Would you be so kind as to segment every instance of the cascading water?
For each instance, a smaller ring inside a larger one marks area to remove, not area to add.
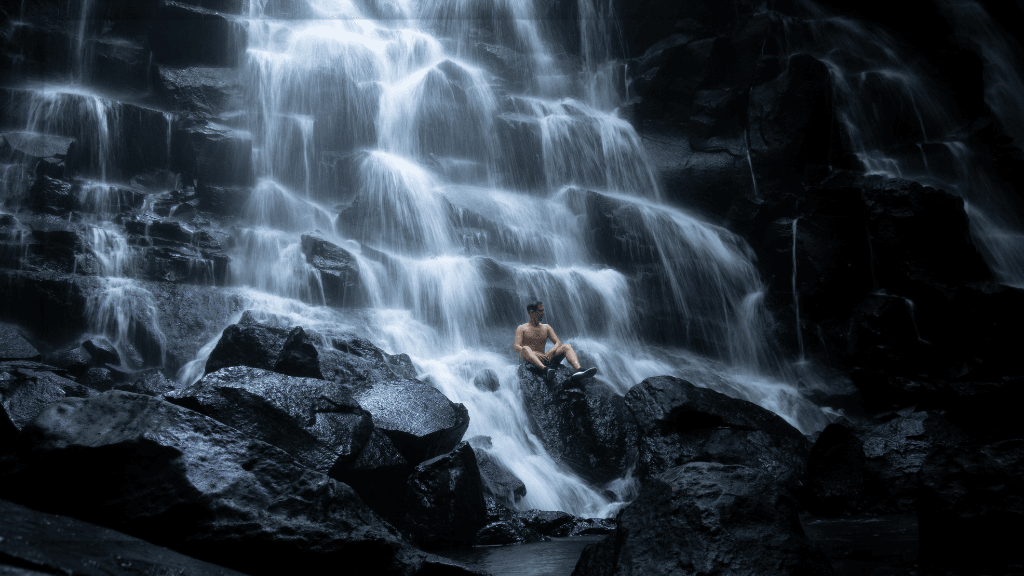
[[[867,173],[911,179],[964,197],[973,237],[999,282],[1024,288],[1024,225],[1011,199],[1012,191],[1001,188],[985,170],[965,142],[964,128],[956,121],[955,106],[947,101],[947,92],[935,84],[898,42],[880,30],[850,19],[830,14],[808,0],[802,0],[800,16],[781,16],[787,51],[809,53],[829,66],[835,88],[838,120],[845,126],[853,149]],[[1019,114],[1024,78],[1013,56],[1021,47],[992,21],[985,10],[974,0],[940,0],[937,5],[958,31],[977,45],[986,65],[986,100],[1005,128],[1021,144]]]
[[[572,64],[554,55],[555,38],[533,18],[507,18],[536,11],[529,1],[382,3],[351,4],[342,0],[308,0],[310,20],[279,20],[263,15],[260,3],[252,2],[244,69],[259,184],[245,208],[231,268],[234,282],[314,306],[323,302],[299,246],[299,234],[316,231],[356,254],[369,311],[345,320],[390,352],[408,352],[423,377],[471,412],[469,436],[489,435],[495,456],[528,484],[523,506],[602,516],[615,508],[605,495],[557,465],[531,433],[521,399],[511,345],[515,326],[525,320],[525,302],[536,297],[546,301],[550,324],[600,368],[600,378],[622,393],[648,375],[674,374],[762,404],[809,433],[829,420],[790,386],[772,378],[780,364],[765,340],[763,292],[748,246],[735,235],[660,203],[658,180],[631,126],[614,113],[622,97],[624,68],[606,48],[613,25],[608,5],[580,1],[585,80],[577,92],[566,78]],[[587,213],[595,203],[615,206],[618,225],[647,241],[635,256],[656,269],[657,292],[669,313],[660,327],[684,346],[677,349],[651,348],[639,317],[637,286],[626,273],[605,266],[596,248],[588,243]],[[513,59],[529,72],[530,81],[515,84],[486,56],[496,54]],[[499,375],[499,392],[482,392],[472,385],[473,376],[488,367]],[[281,314],[321,314],[290,299]],[[299,322],[315,330],[329,329],[325,320],[308,317]],[[201,372],[194,364],[180,375],[187,381]]]
[[[740,237],[661,202],[658,178],[632,127],[615,113],[625,96],[625,68],[614,49],[617,35],[609,1],[579,0],[581,65],[559,52],[560,30],[546,28],[531,0],[385,1],[307,0],[302,21],[264,15],[265,2],[251,1],[241,73],[244,83],[244,127],[252,137],[256,184],[233,224],[234,242],[227,278],[237,311],[254,310],[261,321],[303,326],[320,339],[341,331],[359,331],[391,353],[408,352],[422,377],[470,410],[469,436],[490,436],[493,455],[526,483],[529,492],[519,506],[601,517],[617,507],[602,487],[622,496],[622,483],[591,487],[554,461],[531,431],[520,393],[512,342],[515,326],[525,320],[525,302],[537,298],[545,301],[551,326],[600,369],[599,378],[621,393],[648,376],[673,374],[766,407],[807,433],[823,428],[829,419],[786,381],[784,364],[766,340],[769,319],[752,252]],[[131,153],[122,134],[140,120],[136,111],[85,88],[86,72],[75,85],[28,89],[24,133],[73,138],[79,143],[82,171],[96,181],[83,183],[79,194],[89,216],[88,248],[98,267],[102,288],[88,303],[95,331],[109,335],[127,358],[130,344],[152,351],[144,361],[159,364],[168,345],[160,331],[157,302],[139,278],[139,263],[121,228],[108,221],[117,208],[122,159]],[[315,232],[353,253],[368,304],[365,310],[338,311],[325,306],[324,283],[302,250],[302,235]],[[156,111],[146,129],[160,135],[150,166],[166,167],[171,148],[172,117]],[[177,373],[183,384],[198,380],[215,339]],[[479,391],[471,381],[483,369],[495,370],[501,386],[496,393]],[[206,262],[193,258],[195,282],[213,279]],[[626,239],[618,249],[599,245],[613,234]],[[76,61],[80,70],[88,65],[81,40]],[[140,210],[143,219],[156,213],[151,199]],[[656,333],[675,347],[652,346]],[[5,179],[25,178],[5,168]],[[8,189],[4,201],[22,196]]]

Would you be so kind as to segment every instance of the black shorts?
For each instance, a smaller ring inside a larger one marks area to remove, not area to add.
[[[558,354],[548,360],[543,356],[539,357],[544,364],[546,369],[555,368],[564,360],[565,356],[564,354]],[[530,362],[526,362],[527,366],[536,371],[541,370],[535,365]]]

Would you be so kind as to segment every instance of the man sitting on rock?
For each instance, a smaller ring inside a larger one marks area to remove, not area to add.
[[[514,343],[514,350],[520,353],[520,358],[528,361],[541,370],[548,380],[554,379],[555,367],[559,365],[563,358],[568,360],[575,370],[571,377],[573,381],[594,376],[597,372],[597,367],[582,370],[577,355],[571,345],[560,341],[552,328],[547,324],[541,324],[545,310],[543,303],[538,301],[527,304],[527,309],[530,319],[528,323],[519,326],[516,331]],[[549,337],[554,344],[552,348],[546,352],[544,350]]]

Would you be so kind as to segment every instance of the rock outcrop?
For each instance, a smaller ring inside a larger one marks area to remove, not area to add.
[[[0,478],[1,496],[44,511],[54,510],[130,534],[195,557],[252,574],[274,574],[290,570],[315,571],[326,562],[345,561],[356,554],[365,566],[380,574],[450,573],[467,574],[465,570],[411,548],[394,529],[369,510],[349,487],[302,466],[285,452],[200,414],[152,397],[114,391],[86,399],[67,399],[48,407],[20,436]],[[62,490],[68,469],[76,470],[76,491]]]
[[[827,559],[805,536],[799,524],[797,503],[766,472],[744,466],[702,462],[695,462],[666,470],[648,482],[637,499],[619,514],[614,532],[604,540],[585,549],[573,573],[577,576],[644,574],[654,576],[682,575],[699,573],[729,575],[832,575],[832,569]]]
[[[741,465],[764,470],[780,483],[791,488],[798,486],[805,471],[809,446],[803,435],[777,415],[750,402],[731,398],[713,390],[698,387],[680,378],[661,376],[647,379],[631,389],[625,396],[625,403],[637,421],[639,441],[637,472],[642,479],[652,478],[669,469],[691,462],[712,462]]]

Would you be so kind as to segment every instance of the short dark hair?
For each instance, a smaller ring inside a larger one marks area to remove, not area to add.
[[[530,313],[537,311],[540,306],[544,303],[538,300],[537,301],[533,301],[527,304],[526,308],[529,314]]]

